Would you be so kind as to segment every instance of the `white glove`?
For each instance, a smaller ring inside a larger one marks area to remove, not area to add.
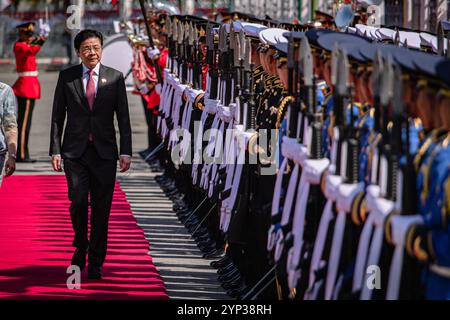
[[[43,19],[41,18],[40,17],[38,24],[39,22],[39,35],[44,37],[48,37],[49,34],[51,30],[50,25],[48,23],[44,23]]]
[[[147,48],[147,54],[150,59],[153,60],[155,59],[155,57],[160,55],[160,52],[158,48],[149,48],[151,47]]]
[[[142,83],[138,88],[139,92],[142,94],[148,94],[149,90],[146,84],[147,83]]]
[[[158,83],[157,85],[156,83],[155,90],[158,95],[162,94],[161,93],[161,90],[162,88],[160,83]]]

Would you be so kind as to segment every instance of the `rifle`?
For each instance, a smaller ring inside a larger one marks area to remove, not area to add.
[[[295,65],[294,54],[295,45],[292,33],[290,33],[288,39],[287,68],[288,66],[288,95],[293,97],[294,93],[294,69]],[[289,122],[288,127],[287,136],[291,138],[297,138],[297,133],[298,119],[299,109],[293,103],[289,103]]]
[[[172,25],[173,51],[173,58],[174,58],[172,62],[172,73],[176,75],[177,76],[179,76],[179,67],[178,69],[179,63],[179,57],[178,38],[179,34],[178,27],[179,22],[175,18],[174,21]]]
[[[359,143],[357,137],[353,113],[353,104],[351,100],[352,94],[348,88],[345,94],[350,98],[349,101],[350,106],[350,123],[346,123],[344,133],[347,144],[347,167],[345,173],[345,182],[349,184],[354,184],[358,182],[359,168]],[[346,52],[343,50],[341,58],[342,58],[341,69],[340,71],[343,76],[342,81],[346,81],[348,84],[348,73],[350,69],[350,66]],[[344,120],[346,117],[344,115]]]
[[[201,61],[199,51],[199,41],[197,25],[194,25],[192,29],[193,35],[193,42],[192,63],[192,77],[193,87],[197,89],[201,89],[201,81],[200,77],[202,73],[201,70]]]
[[[179,52],[179,64],[180,72],[179,70],[180,79],[183,84],[185,84],[187,80],[187,69],[186,58],[185,37],[185,26],[184,24],[181,20],[178,25],[178,33],[177,44]]]
[[[219,67],[221,74],[221,82],[225,84],[225,91],[221,90],[224,95],[222,100],[224,105],[228,106],[231,100],[231,93],[232,87],[231,83],[230,56],[230,52],[228,42],[227,32],[224,24],[219,29],[219,49],[220,53],[219,60]]]
[[[218,73],[216,61],[216,51],[214,42],[214,38],[213,29],[208,22],[206,29],[206,38],[207,54],[206,61],[209,66],[209,70],[208,73],[210,78],[209,85],[209,99],[216,99],[217,97]]]
[[[244,95],[247,100],[247,129],[256,129],[256,111],[254,87],[254,64],[252,60],[252,46],[251,39],[247,38],[245,41],[245,51],[243,63],[244,73]]]

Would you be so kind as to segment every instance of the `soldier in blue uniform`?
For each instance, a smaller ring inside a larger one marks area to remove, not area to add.
[[[410,230],[407,237],[406,248],[407,252],[426,265],[423,278],[425,286],[427,299],[436,300],[450,300],[450,179],[450,133],[450,97],[449,93],[450,79],[448,75],[450,71],[450,61],[446,60],[436,64],[432,74],[437,78],[439,70],[439,77],[442,82],[438,97],[439,101],[435,106],[434,112],[439,115],[442,121],[440,129],[441,135],[434,133],[425,142],[420,152],[422,156],[420,170],[419,198],[421,203],[420,212],[424,220],[424,226],[414,225]]]

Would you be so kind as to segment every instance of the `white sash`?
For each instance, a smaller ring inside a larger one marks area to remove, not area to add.
[[[387,300],[397,300],[399,293],[401,281],[401,276],[403,264],[404,247],[407,233],[411,225],[417,224],[416,225],[424,223],[422,215],[404,216],[397,215],[397,216],[392,217],[391,221],[392,239],[395,245],[394,253],[390,268],[388,286],[386,297]]]
[[[370,214],[373,215],[373,221],[375,228],[373,236],[371,243],[370,248],[368,259],[366,267],[373,265],[378,265],[382,247],[383,242],[384,230],[384,223],[385,219],[390,212],[394,209],[394,203],[386,199],[380,198],[375,201],[375,207]],[[361,300],[370,300],[372,296],[372,291],[367,285],[363,285],[361,293]],[[366,274],[364,278],[363,284],[367,282],[369,275]]]

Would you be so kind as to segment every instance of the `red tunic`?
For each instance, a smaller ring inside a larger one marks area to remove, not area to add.
[[[24,42],[16,42],[13,50],[15,55],[16,63],[16,69],[20,76],[12,87],[14,92],[17,97],[23,97],[33,99],[40,99],[40,84],[37,76],[29,75],[21,76],[20,73],[27,72],[37,71],[36,58],[36,54],[40,51],[41,47],[38,45],[31,45]]]
[[[152,90],[148,95],[144,95],[144,99],[146,100],[147,104],[147,109],[153,109],[160,104],[160,95],[155,91],[157,90]],[[168,55],[168,50],[169,49],[165,48],[161,50],[160,56],[158,60],[158,63],[160,67],[162,78],[164,75],[163,71],[166,66]],[[150,71],[150,77],[149,81],[154,82],[156,83],[157,81],[156,71],[154,66],[151,62],[147,64],[147,66]],[[155,111],[156,113],[156,108]]]

